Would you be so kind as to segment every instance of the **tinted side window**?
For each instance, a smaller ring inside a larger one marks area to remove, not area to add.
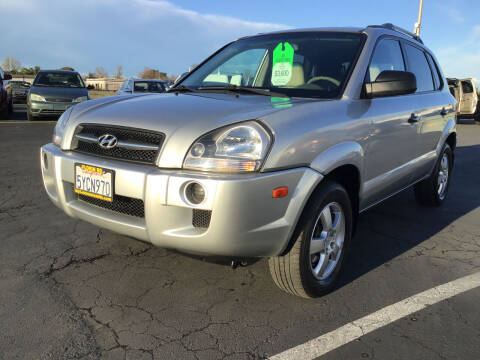
[[[429,53],[425,53],[427,54],[427,58],[430,64],[434,79],[435,83],[435,89],[440,89],[442,86],[443,85],[440,76],[437,65],[436,64],[432,57]]]
[[[426,58],[424,52],[413,46],[406,44],[405,46],[407,62],[408,71],[409,71],[415,74],[417,82],[417,92],[431,91],[434,90],[434,86],[433,81],[432,74]]]
[[[376,47],[370,64],[367,76],[367,82],[371,82],[375,81],[379,74],[383,71],[388,70],[405,71],[405,68],[402,54],[399,42],[395,40],[386,39],[379,42]]]
[[[462,87],[463,93],[473,93],[474,90],[473,89],[472,83],[469,81],[462,81]]]

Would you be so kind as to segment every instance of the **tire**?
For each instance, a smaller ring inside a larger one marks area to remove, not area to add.
[[[8,106],[8,112],[10,115],[13,111],[13,98],[11,98],[9,103]]]
[[[7,120],[9,119],[9,115],[8,106],[7,104],[4,109],[0,111],[0,120]]]
[[[428,178],[414,185],[414,191],[415,197],[418,203],[424,206],[435,207],[441,206],[445,200],[447,196],[454,164],[453,157],[453,153],[450,146],[446,143],[445,143],[432,173]],[[447,166],[446,171],[445,170],[445,165]]]
[[[30,121],[34,121],[35,119],[35,118],[27,108],[26,114],[27,112],[27,120]]]
[[[276,285],[281,289],[291,294],[306,298],[314,298],[324,295],[332,290],[336,284],[344,261],[347,256],[352,234],[353,218],[351,201],[346,190],[337,183],[325,180],[323,184],[315,191],[302,214],[293,236],[295,243],[288,253],[283,256],[270,257],[268,261],[271,275]],[[326,233],[324,224],[325,214],[329,212],[331,216],[334,231]],[[343,245],[337,249],[335,264],[328,259],[335,257],[334,249],[328,244],[338,244],[343,233]],[[319,241],[313,249],[323,249],[319,253],[311,252],[311,245],[314,238],[323,239],[324,246]],[[321,264],[325,264],[327,260],[323,274],[314,275],[314,268],[322,268]],[[344,217],[338,215],[339,209]],[[322,253],[324,261],[321,263]],[[329,256],[328,251],[332,251]]]

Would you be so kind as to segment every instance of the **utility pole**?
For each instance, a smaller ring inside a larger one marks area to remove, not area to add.
[[[421,25],[423,8],[423,0],[420,0],[419,10],[417,22],[416,21],[414,31],[415,35],[420,36]]]

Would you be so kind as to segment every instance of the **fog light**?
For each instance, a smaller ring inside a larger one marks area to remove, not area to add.
[[[205,191],[204,187],[200,184],[196,182],[190,182],[185,188],[184,192],[186,200],[192,204],[195,205],[201,204],[205,199],[206,192]]]
[[[44,167],[47,171],[48,167],[48,158],[46,154],[47,153],[43,153],[43,161]]]

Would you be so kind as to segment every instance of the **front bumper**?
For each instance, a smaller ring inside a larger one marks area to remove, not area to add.
[[[26,93],[15,93],[15,91],[12,95],[13,101],[16,102],[22,101],[22,102],[26,101],[27,95]]]
[[[41,147],[41,168],[46,191],[53,203],[63,210],[69,215],[125,235],[149,242],[157,246],[198,254],[238,257],[261,257],[278,255],[286,248],[300,214],[312,191],[322,178],[321,174],[309,168],[299,168],[268,173],[241,175],[206,174],[176,170],[166,170],[151,166],[95,157],[71,151],[63,151],[52,143]],[[144,201],[144,217],[135,217],[99,207],[78,199],[73,190],[75,161],[115,170],[115,194]],[[189,205],[182,200],[180,193],[185,183],[194,180],[207,188],[207,199],[200,209],[211,211],[211,218],[208,227],[194,227],[192,219],[194,206]],[[283,198],[272,198],[272,190],[281,186],[288,186],[289,194]]]
[[[29,105],[29,109],[30,113],[34,116],[45,116],[60,115],[71,106],[75,105],[75,103],[61,103],[45,102],[41,102],[31,101]]]

